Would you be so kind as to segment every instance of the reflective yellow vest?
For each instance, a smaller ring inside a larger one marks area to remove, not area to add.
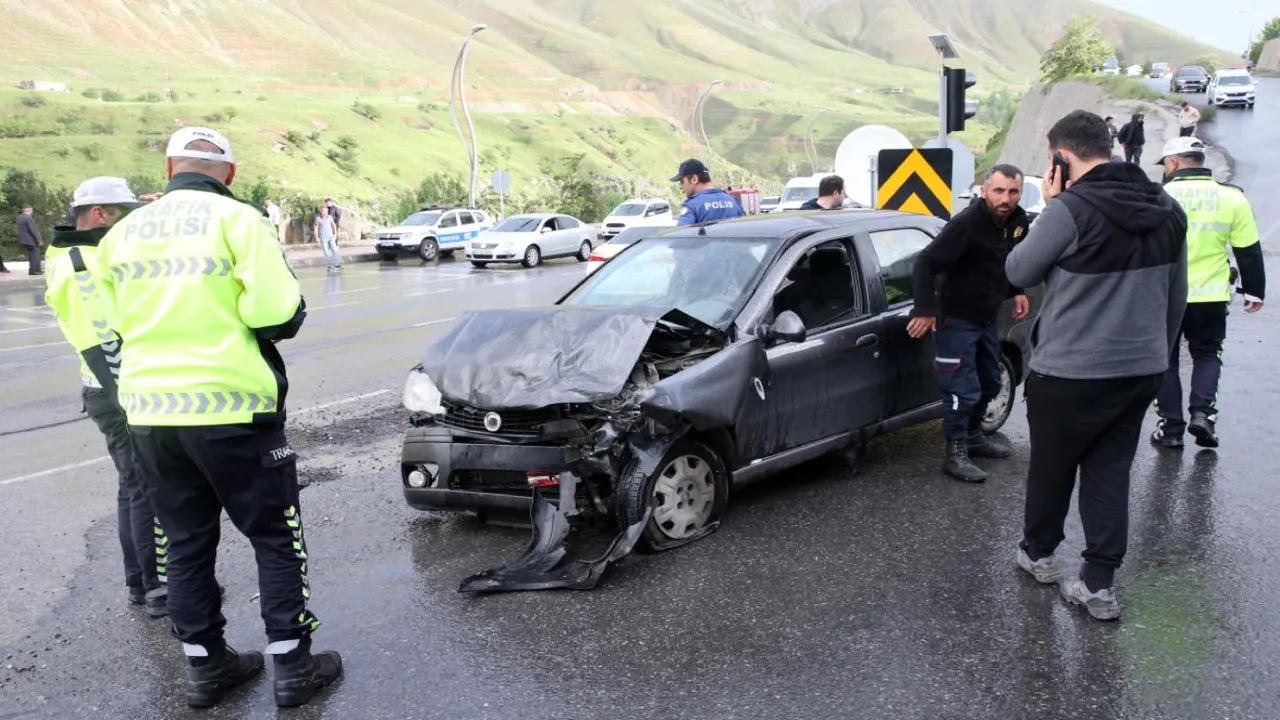
[[[1243,248],[1259,243],[1260,238],[1253,210],[1241,188],[1215,181],[1208,169],[1195,172],[1181,171],[1165,184],[1165,189],[1180,205],[1188,218],[1188,302],[1230,302],[1232,298],[1228,247]]]
[[[68,227],[56,227],[45,258],[46,304],[54,310],[62,334],[78,353],[82,382],[86,387],[104,388],[114,396],[121,358],[120,338],[113,328],[111,306],[104,296],[93,272],[97,262],[98,245],[108,228],[78,231]]]
[[[234,198],[224,186],[201,175],[177,174],[162,198],[129,214],[112,228],[102,243],[98,258],[99,275],[114,304],[123,350],[118,396],[132,426],[201,426],[284,421],[285,367],[271,340],[293,336],[305,315],[298,282],[270,221],[253,207]]]

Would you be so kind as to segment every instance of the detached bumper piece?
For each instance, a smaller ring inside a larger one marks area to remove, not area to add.
[[[626,528],[616,536],[602,555],[593,560],[577,560],[566,562],[568,537],[572,528],[567,515],[546,498],[539,489],[535,491],[531,514],[533,539],[521,557],[505,565],[473,575],[462,582],[459,591],[470,593],[491,593],[559,589],[590,590],[596,586],[608,570],[633,550],[652,512],[652,508],[647,509],[642,520]]]

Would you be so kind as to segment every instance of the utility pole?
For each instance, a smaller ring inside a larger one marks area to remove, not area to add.
[[[465,85],[465,60],[469,46],[474,36],[488,27],[484,23],[473,26],[467,38],[464,42],[455,61],[450,91],[450,109],[458,135],[467,153],[469,165],[468,207],[474,207],[478,152],[477,141],[473,122],[466,106]],[[460,101],[463,114],[466,118],[471,140],[470,144],[463,134],[455,106],[455,89]]]

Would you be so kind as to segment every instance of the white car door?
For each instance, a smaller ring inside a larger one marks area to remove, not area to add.
[[[459,213],[456,211],[448,211],[441,218],[437,226],[439,233],[438,239],[439,245],[443,247],[458,244],[462,239],[459,233]]]
[[[560,254],[569,255],[576,255],[581,245],[583,237],[583,225],[574,218],[567,216],[559,216],[556,218],[562,241]]]

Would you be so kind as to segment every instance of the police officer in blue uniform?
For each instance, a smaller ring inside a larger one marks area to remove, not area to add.
[[[685,226],[714,221],[741,217],[746,214],[735,197],[712,185],[709,171],[703,163],[696,159],[689,159],[681,163],[677,174],[670,181],[680,183],[680,190],[686,197],[681,214],[677,222],[677,226]]]

